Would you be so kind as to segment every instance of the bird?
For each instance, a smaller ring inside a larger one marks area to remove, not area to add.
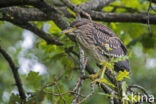
[[[75,36],[76,41],[79,45],[87,54],[90,57],[97,63],[106,62],[111,62],[109,61],[113,58],[115,59],[123,57],[129,55],[125,46],[118,36],[110,29],[104,25],[93,21],[88,19],[82,19],[80,20],[76,20],[71,23],[69,27],[61,32],[62,33],[67,33],[71,35]],[[127,59],[123,60],[122,60],[115,62],[114,63],[114,70],[117,72],[121,71],[125,71],[130,72],[130,67],[129,60]]]

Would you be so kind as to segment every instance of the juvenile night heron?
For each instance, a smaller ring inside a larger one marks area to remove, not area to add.
[[[85,19],[83,20],[77,20],[71,23],[69,28],[65,29],[62,33],[70,33],[70,34],[75,36],[77,42],[80,46],[87,54],[88,55],[93,58],[96,62],[97,63],[105,62],[109,62],[112,58],[122,57],[127,55],[127,50],[126,48],[121,41],[114,32],[113,32],[108,28],[102,24],[97,23],[90,20]],[[123,71],[125,70],[129,72],[130,70],[129,62],[127,58],[126,60],[119,61],[114,63],[114,67],[115,71]]]

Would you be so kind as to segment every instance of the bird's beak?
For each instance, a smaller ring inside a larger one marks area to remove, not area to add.
[[[71,33],[76,29],[78,29],[76,27],[72,28],[73,27],[70,27],[66,29],[59,33],[62,34]]]

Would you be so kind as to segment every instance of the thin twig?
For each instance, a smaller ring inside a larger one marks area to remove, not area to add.
[[[112,89],[107,85],[105,83],[101,83],[101,87],[105,93],[109,93],[109,94],[114,90]],[[92,67],[87,63],[86,67],[86,71],[90,74],[95,74],[94,68],[93,70]],[[79,56],[76,52],[72,51],[70,51],[71,53],[79,58]],[[80,81],[80,78],[77,82],[77,83],[75,87],[76,90],[77,88],[76,87],[77,87]],[[113,75],[110,73],[106,74],[111,77],[109,78],[115,78],[111,76]],[[80,63],[76,60],[75,59],[76,63]],[[99,83],[96,84],[99,85]],[[113,82],[114,82],[114,81],[113,80]],[[115,93],[115,92],[114,91],[114,93]]]
[[[58,90],[59,96],[61,93],[61,92],[57,84],[55,85],[57,90]],[[66,101],[63,96],[61,96],[59,97],[63,100],[64,104],[66,104]]]
[[[136,88],[141,90],[146,96],[147,94],[148,99],[149,98],[149,94],[147,93],[146,89],[141,86],[137,85],[132,85],[128,86],[128,89]]]
[[[60,46],[58,45],[62,45],[64,44],[59,41],[61,40],[57,38],[53,35],[49,35],[51,34],[45,33],[45,32],[34,25],[30,23],[20,20],[13,19],[15,20],[7,20],[10,22],[18,26],[29,30],[34,33],[38,36],[43,39],[48,43],[46,44],[54,44]]]
[[[80,72],[81,76],[80,74],[81,77],[85,76],[85,66],[86,68],[85,62],[85,58],[83,49],[79,46],[80,56]]]
[[[91,86],[91,91],[85,98],[81,100],[78,104],[81,104],[91,96],[92,96],[95,91],[95,84],[94,82]]]
[[[91,16],[81,8],[81,5],[75,6],[77,5],[72,4],[69,0],[61,0],[65,5],[75,12],[76,12],[76,16],[77,18],[75,19],[81,19],[80,17],[80,13],[81,14],[85,16],[90,20],[92,20]]]
[[[79,100],[79,95],[84,81],[85,80],[81,77],[85,76],[85,69],[86,65],[83,63],[85,63],[85,59],[84,52],[80,46],[79,45],[80,57],[80,74],[81,78],[80,79],[80,83],[78,84],[77,91],[78,95],[75,95],[72,101],[72,104],[74,104],[78,101],[76,100]]]
[[[55,96],[61,96],[65,95],[69,93],[73,94],[78,95],[81,97],[85,98],[86,97],[73,91],[66,91],[65,93],[61,93],[57,94],[52,92],[49,92],[44,90],[43,92],[47,94],[49,94]]]
[[[54,82],[51,83],[42,87],[41,90],[42,92],[45,88],[54,86],[56,83]]]
[[[144,94],[142,96],[146,95],[148,99],[150,99],[150,96],[146,90],[146,89],[141,86],[137,85],[132,85],[128,86],[127,90],[133,93],[136,93],[131,89],[137,89],[141,90]],[[156,99],[154,99],[154,102],[156,102]],[[151,104],[153,103],[149,102],[147,102]],[[137,94],[138,94],[138,93],[137,92]],[[143,98],[143,100],[144,100],[144,99]],[[145,101],[146,101],[146,100],[145,99]],[[150,100],[148,100],[148,101],[149,101]]]
[[[73,90],[75,93],[76,91],[77,90],[80,83],[80,77],[77,81],[77,82]]]
[[[61,93],[56,83],[57,82],[53,82],[49,84],[42,87],[41,90],[38,91],[43,92],[51,95],[58,96],[62,96],[68,94],[69,93],[78,95],[76,94],[79,94],[75,92],[80,82],[79,79],[76,85],[72,91],[67,91],[63,93]],[[45,91],[45,88],[49,87],[53,87],[51,86],[56,86],[57,90],[59,90],[59,94],[58,94],[51,92]],[[79,96],[84,98],[86,96],[80,95]]]

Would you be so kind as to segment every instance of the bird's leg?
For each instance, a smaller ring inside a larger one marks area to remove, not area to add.
[[[102,71],[101,69],[100,71],[99,71],[95,74],[90,75],[90,78],[93,82],[96,78],[100,77],[99,76]]]
[[[106,70],[106,66],[103,66],[102,71],[101,77],[99,78],[104,78],[104,75]]]
[[[104,62],[102,66],[104,67],[95,74],[90,75],[90,79],[94,81],[95,79],[99,77],[100,73],[101,75],[100,80],[102,77],[103,79],[106,69],[107,65],[106,67],[107,63],[108,62]],[[101,73],[102,73],[103,74],[101,74]]]
[[[101,85],[101,83],[109,83],[104,77],[105,72],[107,68],[108,63],[105,61],[103,64],[103,68],[98,72],[95,74],[90,76],[91,79],[93,77],[94,78],[92,83],[94,83],[98,82],[100,87]],[[95,79],[98,78],[98,77],[100,74],[101,72],[101,75],[99,79]]]

